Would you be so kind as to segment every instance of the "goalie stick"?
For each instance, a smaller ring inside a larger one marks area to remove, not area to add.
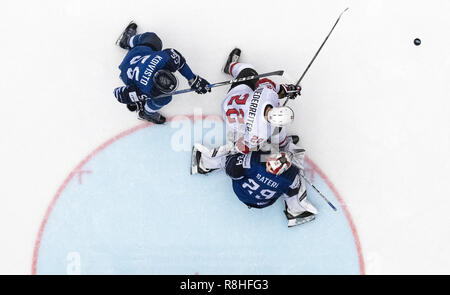
[[[249,76],[241,78],[238,78],[221,82],[213,83],[208,85],[210,89],[211,88],[220,86],[229,85],[234,83],[246,81],[264,77],[271,76],[276,76],[274,75],[282,76],[284,72],[283,70],[279,70],[277,71],[269,72],[257,75]],[[166,94],[160,95],[154,98],[158,98],[170,96],[194,91],[195,90],[190,88],[188,89],[184,89],[173,92],[169,94]]]
[[[336,207],[319,191],[309,179],[304,176],[305,175],[300,174],[301,177],[317,192],[327,203],[334,211],[337,211]]]
[[[330,36],[334,29],[335,28],[344,12],[345,12],[350,8],[347,8],[343,11],[342,11],[332,28],[321,45],[310,62],[305,70],[295,85],[298,86],[304,77],[314,61],[323,47]],[[289,96],[284,103],[283,106],[285,106],[290,99]]]

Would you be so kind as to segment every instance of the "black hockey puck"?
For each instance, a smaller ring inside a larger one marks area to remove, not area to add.
[[[417,38],[414,40],[414,44],[417,46],[419,46],[421,44],[421,40],[418,38]]]

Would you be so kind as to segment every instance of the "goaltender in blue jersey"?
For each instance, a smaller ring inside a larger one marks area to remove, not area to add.
[[[227,175],[231,177],[233,189],[238,199],[250,208],[265,208],[275,203],[280,196],[284,199],[286,208],[284,212],[288,220],[288,226],[298,225],[313,220],[318,212],[314,206],[307,201],[306,184],[302,181],[304,150],[292,142],[292,138],[288,137],[289,142],[286,148],[280,151],[254,151],[247,154],[235,153],[230,152],[230,148],[223,146],[211,150],[200,144],[195,144],[193,154],[195,160],[193,164],[196,173],[205,174],[218,169],[224,168]]]
[[[179,82],[173,73],[178,71],[188,82],[192,89],[201,94],[211,91],[209,87],[209,82],[198,75],[194,74],[181,53],[176,50],[171,48],[163,49],[162,42],[158,36],[152,32],[148,32],[141,34],[136,34],[137,25],[132,22],[126,28],[117,42],[121,48],[128,50],[128,52],[119,66],[120,72],[120,78],[124,82],[125,86],[115,88],[114,94],[118,101],[125,104],[130,111],[138,111],[139,118],[145,120],[158,124],[164,123],[166,119],[158,111],[172,100],[170,93],[176,90]],[[163,95],[163,97],[157,97]]]
[[[238,153],[227,157],[225,166],[226,174],[232,178],[232,184],[234,192],[239,199],[249,207],[262,208],[272,205],[277,199],[283,195],[290,197],[298,194],[300,189],[299,170],[296,166],[290,165],[288,157],[285,153],[271,155],[259,151],[257,152],[251,152],[245,155]],[[276,169],[282,169],[278,173],[273,170],[269,164],[278,161],[286,161]],[[305,190],[300,198],[306,197],[306,192]]]

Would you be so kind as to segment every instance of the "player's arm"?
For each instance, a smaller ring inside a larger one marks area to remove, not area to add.
[[[164,50],[169,57],[167,65],[168,69],[173,72],[177,71],[187,79],[189,84],[198,94],[203,94],[212,90],[208,87],[210,83],[206,80],[198,75],[194,74],[191,69],[188,65],[184,57],[175,49],[170,48]]]
[[[285,199],[286,209],[284,212],[288,221],[288,226],[292,226],[304,223],[310,221],[314,219],[314,215],[318,213],[318,211],[312,204],[308,202],[307,197],[306,187],[303,181],[300,180],[300,176],[298,174],[288,191],[284,194]]]
[[[242,154],[232,154],[234,155],[227,156],[226,161],[225,168],[226,174],[232,178],[233,179],[239,179],[243,178],[246,174],[246,170],[250,168],[250,162],[251,154],[244,155]]]
[[[278,84],[273,81],[272,80],[267,78],[263,78],[258,81],[256,85],[257,87],[262,84],[265,84],[267,88],[271,89],[278,94],[278,98],[280,99],[284,98],[288,96],[292,99],[293,99],[298,95],[300,95],[301,89],[301,87],[293,84]]]
[[[258,151],[262,149],[263,147],[267,146],[268,137],[268,133],[267,128],[266,126],[256,126],[256,128],[254,128],[249,132],[246,134],[244,142],[249,151]],[[274,135],[273,140],[275,140],[276,139]]]
[[[235,142],[234,147],[235,152],[243,154],[249,154],[250,152],[254,152],[258,151],[263,150],[268,147],[267,139],[263,138],[257,138],[260,140],[256,141],[256,140],[251,141],[253,140],[248,141],[243,138],[245,137],[241,137]]]
[[[136,104],[145,100],[148,96],[144,93],[137,87],[134,85],[126,85],[128,86],[123,86],[115,88],[114,93],[114,94],[116,98],[120,103],[129,104]]]
[[[278,94],[279,99],[286,98],[284,97],[289,97],[290,99],[294,99],[298,94],[299,96],[302,88],[300,87],[302,86],[291,84],[279,84]]]
[[[240,137],[235,143],[234,146],[235,151],[241,154],[247,154],[251,152],[251,149],[246,142],[245,143],[244,137]]]

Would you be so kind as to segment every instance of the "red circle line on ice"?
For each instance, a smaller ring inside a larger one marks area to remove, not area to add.
[[[58,189],[46,211],[43,219],[39,228],[33,252],[31,273],[36,276],[37,270],[37,263],[39,256],[39,250],[43,233],[48,220],[56,203],[70,181],[75,177],[79,176],[80,173],[85,164],[106,148],[120,139],[140,130],[155,124],[145,122],[122,132],[103,143],[82,160],[70,173]],[[344,201],[333,184],[319,167],[310,159],[306,156],[305,160],[314,172],[315,172],[322,178],[339,201],[339,204],[343,211],[350,226],[353,235],[358,256],[360,274],[365,276],[365,265],[360,242],[356,227],[349,211]],[[210,120],[214,120],[223,121],[221,117],[216,115],[205,115],[201,116],[187,115],[179,115],[168,118],[168,122],[172,121],[189,119],[192,121],[209,119]]]

